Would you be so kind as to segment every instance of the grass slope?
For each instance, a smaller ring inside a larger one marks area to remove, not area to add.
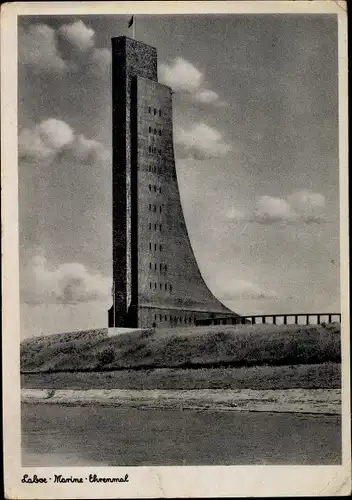
[[[77,332],[29,339],[21,343],[21,373],[73,371],[95,371],[149,368],[193,368],[229,366],[234,367],[246,366],[315,364],[332,362],[337,364],[340,360],[340,324],[303,326],[299,325],[273,325],[217,326],[161,329],[122,334],[114,337],[108,337],[106,329]]]
[[[254,389],[258,390],[279,389],[337,389],[341,388],[341,365],[337,363],[314,364],[277,366],[259,366],[234,368],[230,367],[190,369],[178,368],[160,368],[140,370],[130,370],[83,372],[29,373],[21,375],[21,387],[27,389],[68,389],[77,390],[102,389],[129,389],[140,390],[161,389],[165,390],[210,389]]]

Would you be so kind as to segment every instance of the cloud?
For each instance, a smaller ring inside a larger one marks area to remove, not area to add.
[[[48,119],[40,124],[37,129],[38,135],[41,139],[49,148],[54,149],[60,149],[73,141],[74,137],[74,133],[72,129],[69,125],[62,121],[55,119]]]
[[[65,156],[90,163],[98,159],[108,159],[109,154],[102,144],[97,141],[87,138],[80,134],[76,134],[72,128],[68,124],[61,120],[53,118],[49,118],[36,125],[31,128],[26,128],[21,130],[19,136],[19,159],[29,162],[36,162],[46,160],[52,160],[59,155]]]
[[[191,63],[182,58],[178,57],[174,59],[174,60],[172,65],[160,64],[159,73],[161,81],[167,85],[173,88],[174,91],[194,92],[198,90],[203,80],[203,76],[201,72],[194,67]]]
[[[46,159],[73,142],[74,138],[74,133],[71,127],[63,121],[54,118],[50,118],[33,127],[22,129],[19,135],[19,154],[21,158],[37,160]]]
[[[188,93],[195,102],[199,102],[205,104],[211,104],[217,106],[223,106],[227,104],[219,99],[219,95],[215,92],[202,86],[204,79],[204,75],[191,63],[180,57],[176,57],[171,65],[160,64],[159,69],[159,78],[160,82],[171,87],[176,92],[183,92]]]
[[[64,73],[69,69],[69,65],[62,58],[58,51],[56,33],[54,29],[44,24],[36,24],[28,28],[28,30],[19,30],[19,62],[36,68],[42,71],[46,72]]]
[[[325,199],[323,195],[319,193],[314,193],[307,190],[298,190],[289,195],[286,199],[269,196],[262,196],[256,199],[254,210],[245,212],[232,208],[227,212],[227,218],[233,220],[245,220],[249,222],[256,222],[260,224],[291,223],[303,222],[307,224],[315,223],[318,224],[324,222],[324,217]]]
[[[286,200],[269,196],[262,196],[257,199],[256,208],[254,212],[254,217],[258,222],[269,223],[283,221],[289,221],[294,220],[296,215],[292,209],[290,205]]]
[[[204,123],[197,123],[199,124],[186,128],[179,126],[175,128],[175,141],[181,150],[180,154],[187,157],[192,157],[195,159],[204,159],[222,156],[231,151],[231,147],[223,141],[221,134],[217,131]]]
[[[62,264],[55,266],[51,266],[43,255],[38,255],[29,260],[24,269],[21,278],[21,297],[24,302],[28,304],[76,304],[106,300],[111,292],[111,280],[98,273],[89,272],[83,264],[76,262]]]
[[[208,104],[212,104],[218,107],[221,107],[226,106],[226,102],[221,100],[220,101],[219,95],[215,92],[211,90],[207,89],[199,89],[194,93],[194,97],[197,102]]]
[[[63,74],[70,71],[74,73],[83,69],[96,76],[103,76],[108,70],[111,64],[111,51],[107,48],[95,48],[95,31],[84,24],[82,20],[73,23],[62,25],[56,30],[45,24],[36,24],[31,26],[26,30],[21,29],[19,33],[19,60],[20,64],[30,66],[37,71],[56,74]]]
[[[322,222],[324,218],[323,214],[325,207],[325,199],[323,195],[319,193],[314,193],[307,190],[301,190],[293,193],[287,198],[290,205],[295,212],[299,217],[307,222]]]
[[[91,54],[90,59],[90,69],[93,74],[97,76],[104,76],[108,72],[111,65],[111,61],[112,57],[110,49],[102,48],[104,49],[94,49]]]
[[[75,140],[72,146],[74,146],[67,152],[70,154],[77,160],[85,163],[91,165],[98,161],[108,161],[110,158],[110,152],[102,144],[95,140],[87,139],[84,135],[80,134],[75,137]]]
[[[277,299],[278,297],[277,293],[273,290],[268,289],[264,288],[257,284],[249,281],[238,279],[232,279],[227,277],[220,284],[218,281],[217,286],[219,290],[218,295],[221,301],[229,301],[239,299],[245,299],[268,300]]]
[[[95,33],[93,29],[86,27],[84,23],[80,20],[73,23],[69,24],[62,25],[57,31],[58,36],[64,39],[69,42],[72,46],[82,52],[84,52],[94,47],[95,43],[94,36],[95,38]]]

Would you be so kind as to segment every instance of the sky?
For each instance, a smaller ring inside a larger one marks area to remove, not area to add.
[[[237,15],[212,15],[136,16],[136,39],[157,48],[159,81],[173,88],[174,137],[177,173],[182,202],[192,246],[204,279],[214,294],[236,313],[245,314],[340,311],[339,270],[338,114],[337,21],[334,15]],[[99,15],[93,16],[29,16],[19,18],[18,39],[19,210],[21,326],[21,337],[107,326],[107,310],[111,303],[112,248],[111,221],[111,37],[133,34],[127,27],[129,16]]]

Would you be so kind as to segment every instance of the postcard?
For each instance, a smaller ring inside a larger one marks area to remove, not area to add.
[[[153,2],[24,2],[4,4],[1,19],[2,81],[2,175],[4,466],[6,499],[322,496],[351,494],[348,197],[347,60],[347,3],[326,1]]]

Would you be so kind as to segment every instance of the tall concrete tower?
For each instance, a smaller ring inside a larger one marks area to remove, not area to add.
[[[186,227],[179,193],[174,158],[172,118],[172,92],[170,88],[159,83],[157,77],[157,50],[136,40],[125,37],[112,38],[113,136],[113,286],[114,304],[109,311],[109,327],[139,327],[183,325],[192,324],[196,318],[235,314],[213,296],[203,280],[193,253]]]

